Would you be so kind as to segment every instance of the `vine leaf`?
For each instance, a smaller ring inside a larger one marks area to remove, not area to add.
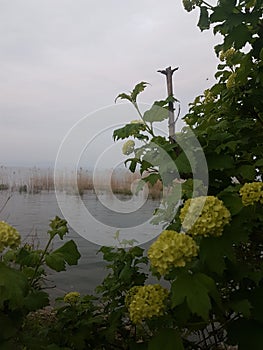
[[[216,298],[217,290],[214,281],[209,277],[201,273],[198,273],[194,275],[187,274],[189,275],[183,274],[176,279],[173,283],[171,288],[172,296],[172,306],[174,307],[181,304],[186,300],[186,301],[191,312],[196,314],[201,317],[205,320],[208,320],[211,307],[210,295],[212,295],[214,299],[218,299]]]
[[[234,258],[234,253],[232,244],[231,240],[223,236],[221,237],[211,237],[203,239],[200,244],[200,258],[202,263],[208,267],[210,271],[215,272],[220,276],[226,268],[225,261],[225,257],[227,257],[231,260],[235,259]]]
[[[29,309],[27,310],[33,311],[37,310],[49,305],[49,297],[47,293],[43,291],[39,290],[33,290],[24,300],[24,305]]]
[[[147,122],[153,123],[154,122],[160,122],[168,118],[169,114],[167,110],[164,108],[160,107],[155,104],[149,109],[149,110],[144,113],[143,118],[144,121]]]
[[[3,307],[5,301],[9,301],[8,302],[10,309],[14,309],[18,307],[23,305],[24,299],[28,291],[28,284],[26,276],[21,272],[6,266],[2,263],[0,263],[0,307]]]
[[[232,301],[230,304],[231,309],[237,313],[241,313],[244,317],[250,317],[252,305],[251,304],[247,299],[243,299],[243,300]]]
[[[45,257],[46,264],[52,269],[59,272],[60,271],[64,271],[65,269],[66,263],[69,265],[77,265],[79,257],[81,256],[77,248],[76,243],[72,240],[71,240],[67,242],[62,246],[49,254],[48,253]]]

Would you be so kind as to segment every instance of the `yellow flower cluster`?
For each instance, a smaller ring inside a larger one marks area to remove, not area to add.
[[[2,252],[6,247],[15,248],[19,246],[21,239],[20,235],[17,230],[5,222],[4,221],[0,221],[0,252]]]
[[[241,188],[239,192],[242,197],[242,202],[244,206],[252,205],[256,202],[261,202],[259,203],[263,204],[263,182],[254,182],[252,183],[247,183]]]
[[[132,153],[134,150],[135,142],[132,140],[128,140],[128,141],[124,143],[122,148],[122,152],[124,155],[128,155]]]
[[[67,303],[71,305],[76,304],[77,302],[80,298],[80,293],[78,292],[71,292],[67,293],[64,297],[64,299],[63,299],[65,303]]]
[[[172,267],[182,267],[194,257],[198,255],[198,247],[196,243],[192,237],[188,236],[183,233],[179,233],[175,231],[170,230],[166,230],[161,233],[157,239],[150,247],[148,251],[148,256],[152,266],[162,275],[166,275]]]
[[[152,318],[152,317],[156,316],[156,317],[164,315],[165,301],[169,293],[167,289],[158,284],[150,285],[140,286],[133,287],[128,293],[125,302],[128,308],[131,321],[136,324],[141,323],[143,320]]]
[[[212,196],[208,196],[206,197],[202,196],[192,199],[188,199],[185,203],[180,213],[180,217],[182,224],[183,229],[189,234],[194,236],[198,235],[207,236],[218,236],[222,235],[223,229],[225,225],[229,223],[230,219],[230,213],[221,200],[216,197]]]
[[[139,290],[142,287],[140,286],[135,286],[131,288],[127,293],[125,297],[125,306],[126,306],[128,310],[130,305],[130,304],[133,298]]]
[[[221,61],[225,61],[227,62],[233,58],[235,51],[235,50],[232,46],[232,48],[227,49],[229,50],[223,51],[221,52],[219,57]]]
[[[236,79],[237,73],[235,72],[233,72],[229,77],[226,83],[226,87],[229,89],[234,87],[236,83]]]
[[[204,101],[207,103],[214,102],[215,98],[215,97],[211,91],[210,89],[206,89],[204,92]]]

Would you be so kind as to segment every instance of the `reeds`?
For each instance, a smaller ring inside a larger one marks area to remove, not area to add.
[[[84,194],[85,191],[110,191],[116,194],[131,195],[136,192],[137,185],[141,177],[139,173],[132,173],[125,169],[109,170],[103,170],[99,171],[94,174],[92,170],[86,170],[81,168],[75,173],[74,171],[65,169],[60,171],[59,175],[56,175],[56,189],[71,194]],[[1,166],[0,169],[0,190],[18,191],[21,193],[27,193],[34,194],[43,191],[52,191],[55,189],[53,169],[49,168],[48,169],[32,168],[10,168]],[[147,192],[152,199],[160,199],[162,195],[162,184],[159,180],[154,186],[149,185]]]

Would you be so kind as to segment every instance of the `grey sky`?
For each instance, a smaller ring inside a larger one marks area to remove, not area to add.
[[[88,0],[10,0],[0,0],[0,64],[0,119],[1,123],[0,150],[0,163],[4,165],[41,165],[54,162],[61,141],[70,128],[84,116],[100,108],[113,104],[118,93],[127,91],[140,81],[147,81],[151,84],[141,98],[142,102],[149,103],[166,96],[165,78],[156,71],[170,65],[181,67],[174,75],[174,85],[175,95],[181,100],[182,112],[186,112],[188,103],[192,101],[194,97],[212,84],[217,61],[213,52],[213,46],[217,41],[210,32],[200,32],[196,25],[198,18],[198,12],[188,13],[184,11],[180,0],[135,0],[131,1],[115,0],[102,1]],[[103,120],[95,112],[94,119],[90,119],[97,129],[103,126]],[[114,123],[114,115],[110,115],[111,119]]]

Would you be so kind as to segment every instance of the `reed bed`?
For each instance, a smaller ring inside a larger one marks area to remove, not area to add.
[[[125,169],[110,170],[101,170],[94,175],[92,170],[88,170],[81,168],[76,172],[69,170],[61,170],[58,177],[56,179],[56,189],[72,194],[84,194],[85,191],[110,191],[116,194],[131,195],[136,192],[136,189],[141,177],[139,173],[132,173]],[[54,191],[55,187],[53,169],[28,168],[12,168],[0,166],[0,191],[8,190],[11,191],[18,191],[21,193],[38,193],[42,191]],[[153,199],[160,199],[162,195],[162,186],[161,182],[159,182],[153,186],[149,185],[147,190],[142,190]]]

